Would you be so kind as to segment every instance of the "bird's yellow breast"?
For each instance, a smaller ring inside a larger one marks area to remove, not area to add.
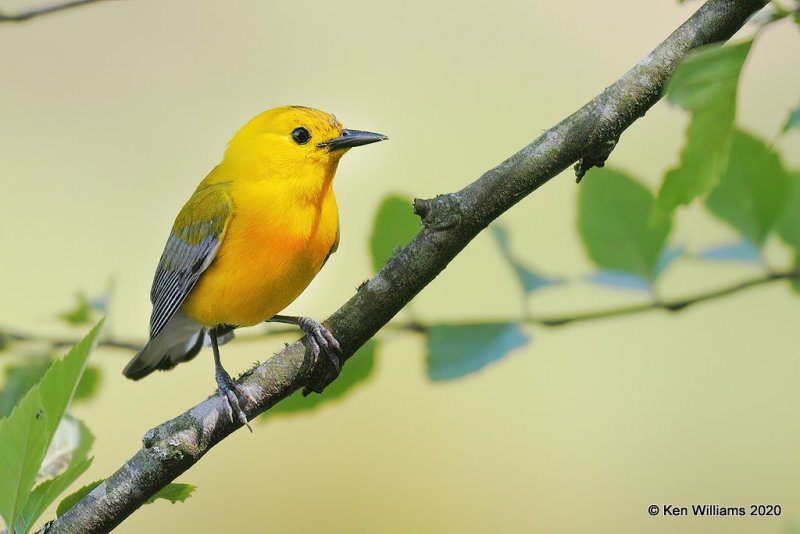
[[[182,308],[189,317],[207,326],[222,324],[249,326],[269,319],[297,298],[319,271],[337,240],[338,234],[338,212],[330,178],[320,180],[322,187],[310,195],[299,195],[297,184],[289,188],[283,180],[247,181],[232,181],[229,191],[232,205],[232,212],[215,258],[193,288]],[[330,170],[331,179],[335,168]]]

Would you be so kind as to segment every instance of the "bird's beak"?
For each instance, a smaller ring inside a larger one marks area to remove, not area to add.
[[[389,139],[384,135],[371,132],[348,129],[343,129],[340,136],[330,140],[318,144],[317,147],[323,148],[327,148],[331,151],[346,149],[369,144]]]

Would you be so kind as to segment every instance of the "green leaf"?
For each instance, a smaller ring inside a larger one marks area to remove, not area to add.
[[[66,415],[62,420],[49,447],[38,476],[42,478],[49,478],[38,485],[33,491],[16,523],[16,530],[20,532],[27,532],[50,504],[62,493],[82,474],[88,469],[92,462],[92,458],[88,458],[88,453],[94,440],[93,435],[83,423]]]
[[[102,321],[64,357],[54,362],[39,382],[31,388],[7,418],[0,420],[0,512],[7,525],[14,525],[28,498],[49,445],[67,406],[73,395],[89,355],[102,325]]]
[[[370,340],[358,350],[356,354],[348,360],[339,377],[328,386],[321,395],[310,395],[305,397],[298,391],[262,414],[259,419],[266,420],[275,416],[295,414],[302,412],[307,412],[315,409],[322,405],[334,400],[343,398],[359,386],[365,384],[372,374],[375,368],[375,362],[378,343],[374,340]]]
[[[428,328],[426,359],[428,376],[431,380],[438,381],[456,379],[480,370],[491,363],[500,360],[514,350],[527,344],[530,338],[517,323],[474,323],[472,324],[441,324],[433,325]]]
[[[776,226],[777,233],[783,241],[789,245],[798,253],[800,253],[800,170],[788,171],[787,173],[789,180],[791,191],[781,216]]]
[[[785,133],[792,129],[800,128],[800,105],[790,112],[790,113],[782,130]]]
[[[419,218],[413,213],[413,204],[410,198],[398,194],[394,194],[385,197],[380,205],[374,221],[370,242],[370,248],[373,270],[377,273],[395,253],[400,248],[410,242],[420,229]]]
[[[104,479],[100,479],[83,486],[76,491],[64,498],[59,504],[56,511],[57,517],[61,517],[66,511],[70,509],[104,481]]]
[[[706,200],[706,205],[712,213],[737,230],[741,236],[758,246],[763,244],[768,234],[777,222],[788,198],[790,187],[789,178],[784,170],[778,155],[761,140],[749,134],[737,130],[734,134],[729,164],[717,188],[713,190]]]
[[[730,100],[736,96],[739,75],[752,43],[752,38],[740,43],[723,46],[716,44],[708,45],[691,52],[677,68],[668,82],[666,90],[666,99],[690,112],[702,111],[709,105],[720,99]]]
[[[705,194],[715,187],[727,164],[736,110],[736,98],[739,75],[753,40],[748,40],[738,44],[726,46],[710,45],[693,52],[678,67],[669,82],[666,91],[667,99],[692,113],[685,144],[681,153],[679,166],[666,174],[658,197],[660,218],[670,214],[679,205],[687,204],[697,197]]]
[[[0,418],[7,417],[23,397],[27,391],[37,383],[48,369],[52,362],[51,358],[43,357],[32,357],[23,365],[12,365],[5,368],[5,382],[2,390],[0,390]]]
[[[596,265],[605,270],[629,273],[650,281],[655,280],[658,262],[671,226],[668,218],[658,219],[653,215],[655,203],[653,196],[643,185],[621,172],[606,168],[596,169],[579,186],[579,202],[578,229],[588,255]]]
[[[72,309],[59,314],[59,318],[72,325],[81,325],[88,324],[92,319],[92,308],[85,294],[81,292],[76,294],[76,303]]]
[[[24,365],[13,365],[6,367],[5,372],[6,377],[4,385],[0,392],[0,418],[8,416],[14,407],[31,387],[37,383],[47,370],[53,361],[48,357],[31,357]],[[90,365],[85,369],[73,398],[74,401],[91,399],[97,392],[102,378],[98,367]]]
[[[542,288],[563,283],[563,278],[546,277],[535,272],[527,267],[515,257],[510,247],[508,232],[505,227],[495,224],[490,227],[491,234],[495,237],[503,257],[509,264],[516,275],[517,279],[526,295]]]
[[[177,483],[171,483],[161,489],[158,493],[146,501],[145,504],[150,504],[159,499],[169,500],[172,503],[183,502],[190,497],[197,487],[191,484]]]

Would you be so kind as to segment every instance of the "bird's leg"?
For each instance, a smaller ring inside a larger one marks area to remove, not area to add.
[[[219,391],[227,402],[228,408],[228,415],[231,421],[233,420],[234,411],[240,423],[246,426],[252,432],[246,416],[240,406],[240,396],[245,397],[249,397],[239,384],[233,381],[229,374],[223,367],[221,362],[216,327],[209,330],[215,365],[215,376]]]
[[[334,370],[333,375],[327,374],[317,383],[307,385],[303,392],[306,396],[312,391],[320,394],[324,388],[338,376],[341,370],[341,363],[339,357],[341,350],[340,345],[330,331],[318,322],[308,317],[303,317],[280,315],[275,315],[266,322],[272,322],[295,325],[299,327],[306,336],[308,345],[314,359],[314,367],[319,362],[320,351],[325,353]]]

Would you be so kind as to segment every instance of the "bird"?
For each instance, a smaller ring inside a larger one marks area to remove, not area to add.
[[[296,325],[304,332],[315,363],[324,351],[337,373],[340,369],[340,345],[328,329],[311,318],[278,314],[299,296],[338,247],[340,236],[339,214],[332,184],[341,157],[350,149],[388,139],[384,134],[344,128],[334,115],[304,106],[283,106],[267,110],[253,117],[231,137],[220,163],[200,183],[177,216],[155,272],[150,295],[152,305],[149,340],[124,368],[124,376],[137,381],[156,370],[167,370],[195,357],[206,344],[212,347],[217,388],[227,405],[227,415],[250,428],[241,406],[245,400],[251,400],[241,386],[233,381],[221,362],[219,346],[232,339],[234,329],[271,321]]]

